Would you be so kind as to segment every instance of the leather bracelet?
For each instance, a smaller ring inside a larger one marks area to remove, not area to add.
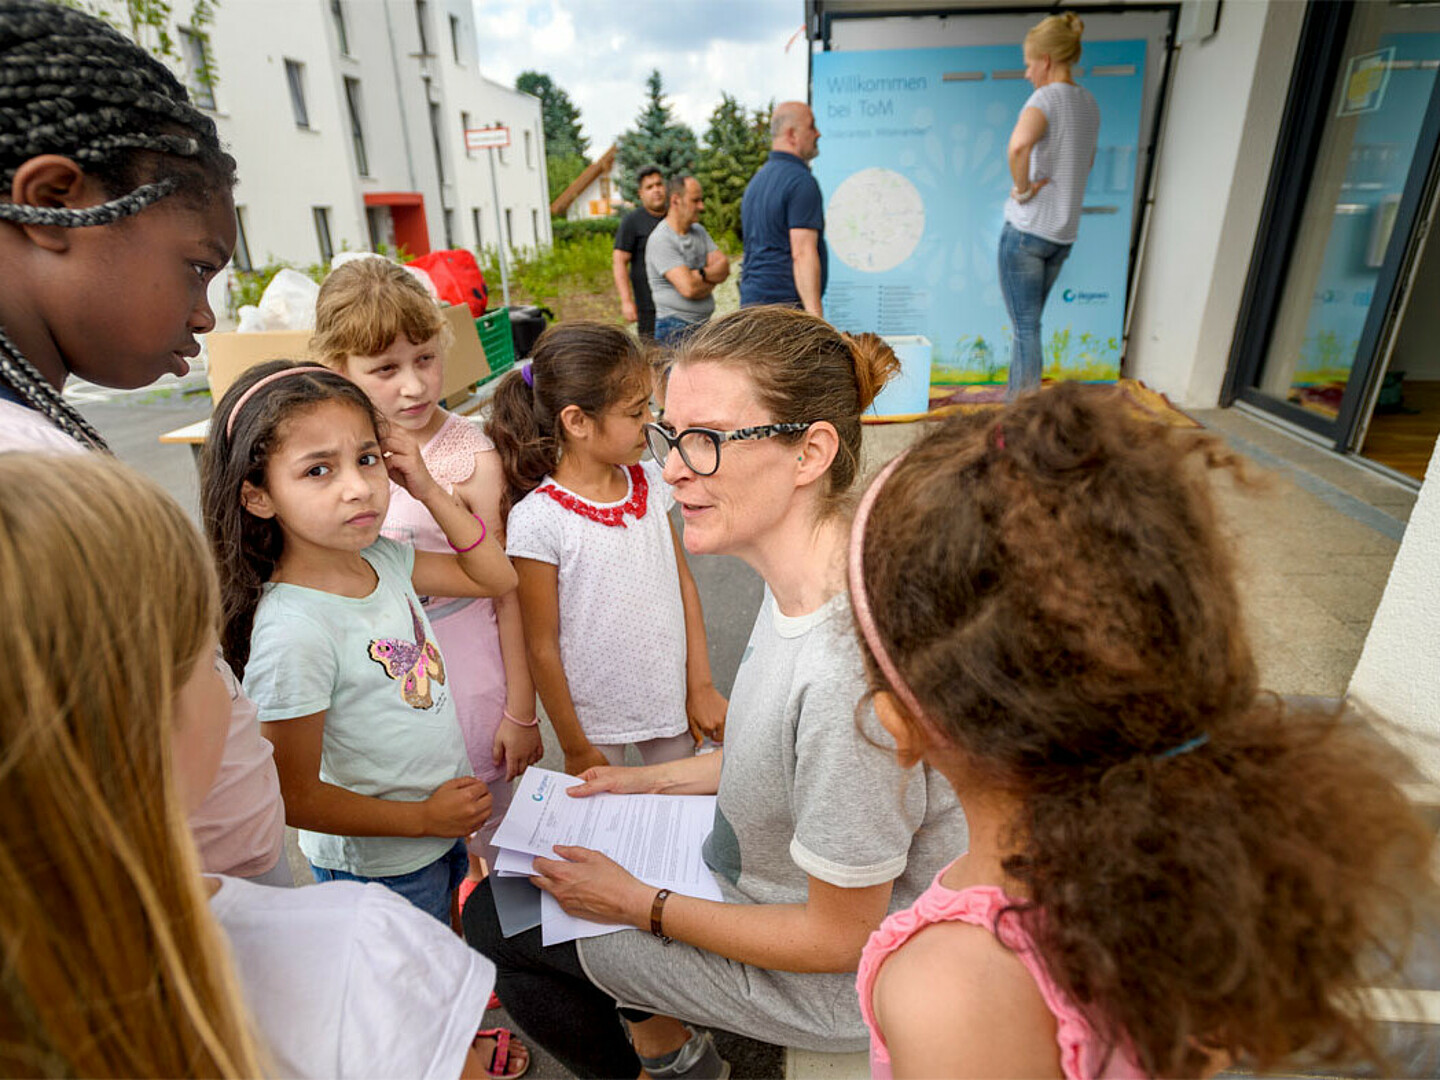
[[[666,899],[671,895],[671,890],[663,888],[658,890],[651,907],[650,916],[650,933],[665,945],[670,944],[673,939],[663,933],[663,910]]]
[[[702,282],[708,283],[708,278],[703,264],[701,268],[697,268],[697,273],[698,272],[701,278]]]
[[[533,715],[528,721],[520,719],[509,712],[508,709],[502,709],[502,714],[503,718],[518,726],[527,728],[539,726],[538,715]]]

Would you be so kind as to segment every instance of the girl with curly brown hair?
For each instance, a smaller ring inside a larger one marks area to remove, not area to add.
[[[1360,1003],[1363,989],[1397,961],[1410,916],[1433,893],[1432,840],[1394,781],[1394,762],[1374,735],[1330,715],[1291,709],[1260,695],[1228,553],[1207,488],[1207,470],[1239,465],[1213,438],[1132,419],[1111,390],[1067,384],[990,414],[945,423],[881,473],[862,502],[851,537],[851,594],[878,716],[895,738],[902,765],[922,760],[948,776],[968,815],[970,846],[911,908],[888,919],[867,944],[858,979],[876,1076],[1200,1076],[1232,1060],[1262,1070],[1300,1051],[1330,1062],[1375,1053]]]

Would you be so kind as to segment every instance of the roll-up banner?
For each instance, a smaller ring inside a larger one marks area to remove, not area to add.
[[[907,343],[908,369],[929,349],[930,379],[913,370],[876,405],[881,415],[916,412],[917,385],[931,384],[929,397],[942,400],[960,386],[1004,383],[1010,362],[1011,328],[998,283],[997,247],[1011,181],[1006,155],[1009,136],[1033,88],[1025,79],[1022,49],[1020,44],[819,53],[814,58],[812,96],[822,151],[812,166],[825,198],[830,277],[824,301],[827,318],[845,332],[871,331]],[[1051,293],[1041,322],[1045,377],[1103,382],[1118,379],[1135,190],[1146,48],[1144,40],[1086,42],[1075,79],[1095,96],[1102,116],[1097,153],[1088,182],[1078,237]]]

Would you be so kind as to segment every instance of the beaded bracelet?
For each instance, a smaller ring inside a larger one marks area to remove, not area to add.
[[[453,551],[459,554],[467,553],[483,543],[487,535],[487,529],[483,520],[478,514],[472,515],[480,525],[481,531],[480,536],[468,546],[460,547],[447,539]]]
[[[503,718],[518,726],[529,728],[538,726],[539,722],[538,715],[532,717],[527,721],[521,720],[509,712],[508,709],[503,709],[502,714]]]

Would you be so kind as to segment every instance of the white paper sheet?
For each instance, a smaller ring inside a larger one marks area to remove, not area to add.
[[[531,767],[518,781],[509,809],[493,840],[501,851],[496,863],[496,873],[528,873],[531,856],[540,855],[555,859],[555,844],[582,846],[604,853],[648,885],[719,902],[723,897],[718,883],[704,863],[701,848],[714,823],[715,796],[633,795],[602,794],[577,800],[565,794],[565,789],[582,781],[561,773]],[[565,914],[558,902],[547,894],[542,897],[542,939],[545,945],[621,930],[624,926],[597,923]]]
[[[496,847],[552,858],[555,844],[582,846],[604,853],[645,883],[708,899],[721,900],[720,888],[704,863],[700,849],[714,824],[715,796],[639,795],[603,794],[575,800],[564,793],[564,789],[582,782],[577,778],[531,766],[521,778],[507,815],[493,836]]]
[[[530,877],[533,873],[533,855],[501,848],[497,852],[495,862],[492,868],[498,876],[511,877]]]

